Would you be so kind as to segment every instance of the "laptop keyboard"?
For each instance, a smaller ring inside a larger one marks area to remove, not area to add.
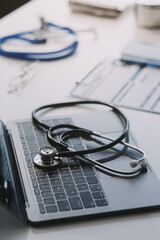
[[[62,158],[62,164],[56,168],[46,169],[42,169],[33,164],[33,159],[38,152],[40,147],[49,146],[51,145],[48,143],[46,134],[30,122],[24,122],[22,123],[17,123],[17,126],[23,149],[32,185],[39,209],[41,214],[45,214],[49,213],[84,209],[91,208],[100,207],[108,205],[106,198],[95,169],[91,166],[85,163],[80,162],[77,157]],[[76,150],[80,150],[84,149],[83,143],[80,138],[72,138],[68,143]],[[65,118],[61,119],[49,120],[44,121],[51,126],[64,123],[71,124],[72,120],[69,118]]]

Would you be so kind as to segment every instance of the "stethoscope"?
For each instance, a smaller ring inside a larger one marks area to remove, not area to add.
[[[44,21],[43,17],[42,19],[41,17],[41,26],[39,30],[32,31],[28,31],[11,35],[6,36],[0,38],[0,55],[7,57],[24,60],[29,60],[31,61],[36,60],[43,61],[52,60],[56,60],[68,57],[75,53],[76,50],[78,45],[77,35],[75,31],[69,27],[65,27],[61,26],[48,22]],[[63,48],[59,50],[47,52],[24,52],[8,51],[3,48],[3,44],[8,41],[11,40],[19,40],[27,42],[31,44],[43,44],[47,42],[48,37],[59,37],[66,36],[66,34],[70,35],[73,37],[73,41]]]
[[[130,144],[124,140],[128,138],[129,128],[129,122],[127,118],[118,108],[111,104],[98,101],[89,101],[87,100],[85,101],[67,102],[63,103],[51,104],[42,106],[35,109],[32,113],[32,117],[33,123],[37,126],[42,130],[46,132],[48,140],[51,146],[45,146],[40,149],[38,154],[34,158],[33,163],[41,168],[56,168],[62,161],[62,157],[72,157],[76,156],[80,161],[85,162],[94,166],[98,169],[106,173],[114,176],[125,177],[132,177],[137,175],[147,169],[147,162],[145,159],[146,155],[145,155],[144,151],[137,147]],[[61,124],[53,126],[50,126],[43,121],[37,117],[37,113],[45,109],[54,109],[79,105],[83,105],[85,104],[91,104],[102,105],[111,108],[116,115],[122,123],[124,128],[122,133],[115,139],[111,137],[101,134],[91,130],[83,128],[70,124]],[[123,146],[122,152],[129,148],[139,153],[142,156],[138,159],[133,159],[129,162],[132,169],[129,171],[124,171],[116,169],[109,167],[102,163],[98,160],[94,160],[87,155],[88,154],[99,152],[112,148],[118,144]],[[90,141],[94,141],[94,138],[104,139],[110,141],[102,144],[98,147],[90,149],[79,150],[77,151],[67,144],[65,141],[74,137],[81,137],[82,139],[86,139]],[[54,137],[57,130],[62,130],[58,140]]]

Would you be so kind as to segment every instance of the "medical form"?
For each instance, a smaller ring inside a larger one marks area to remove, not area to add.
[[[118,106],[135,109],[157,113],[160,113],[160,69],[158,68],[133,64],[124,63],[119,60],[107,59],[99,63],[83,76],[76,84],[76,85],[71,92],[72,95],[82,98],[93,99],[110,102]]]

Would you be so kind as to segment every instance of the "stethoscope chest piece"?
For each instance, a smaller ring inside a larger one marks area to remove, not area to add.
[[[38,166],[42,168],[48,168],[46,167],[52,168],[50,167],[55,167],[61,163],[61,159],[60,158],[55,156],[56,152],[55,148],[48,146],[50,147],[44,147],[40,149],[38,154],[34,157],[33,162]]]

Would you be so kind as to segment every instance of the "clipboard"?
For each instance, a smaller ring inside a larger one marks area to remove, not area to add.
[[[90,70],[82,76],[71,91],[71,95],[79,98],[88,99],[94,99],[109,102],[117,106],[122,107],[155,113],[160,113],[160,69],[155,67],[142,64],[134,64],[126,62],[123,62],[119,59],[113,59],[107,58],[100,62]]]

